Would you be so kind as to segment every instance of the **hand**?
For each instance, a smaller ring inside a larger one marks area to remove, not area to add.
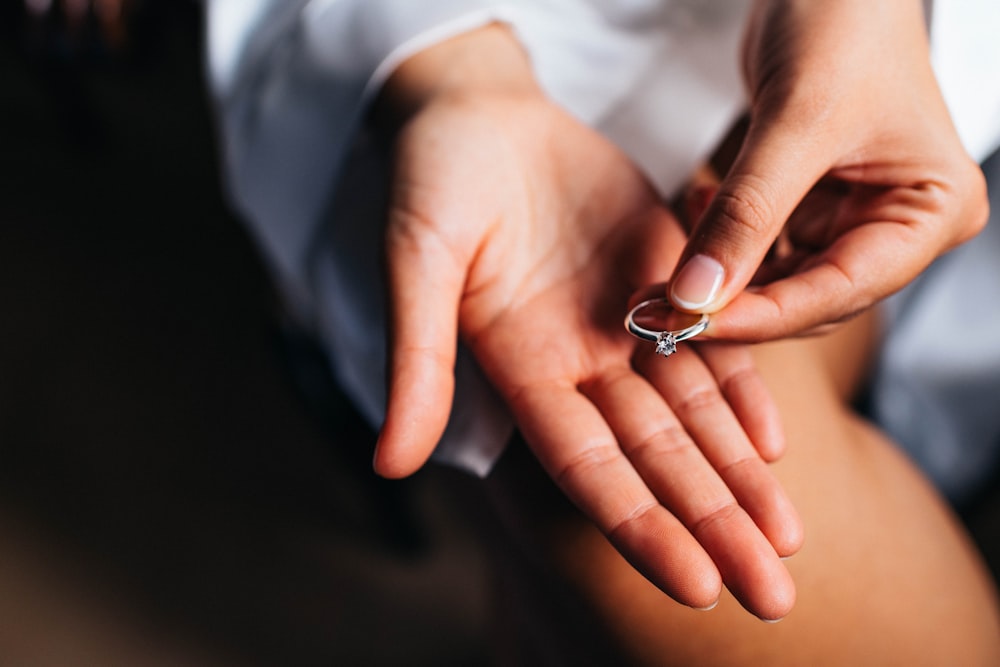
[[[412,107],[398,136],[387,244],[392,339],[388,411],[375,456],[376,471],[391,478],[412,473],[427,459],[442,433],[450,411],[457,336],[461,336],[508,404],[520,430],[549,475],[635,567],[674,599],[696,608],[713,605],[724,582],[750,611],[763,618],[781,618],[794,602],[794,587],[779,557],[798,550],[802,525],[765,461],[781,453],[776,416],[745,349],[732,346],[685,346],[667,362],[623,332],[627,299],[637,287],[663,279],[662,258],[677,255],[685,235],[629,161],[608,142],[555,107],[531,84],[530,69],[510,36],[501,28],[490,28],[428,50],[406,62],[390,82],[387,94],[396,107]]]
[[[749,127],[742,148],[695,231],[672,280],[671,299],[682,310],[716,312],[710,334],[720,339],[761,340],[796,334],[849,317],[904,286],[940,254],[975,235],[986,222],[987,205],[984,177],[960,144],[932,72],[920,1],[873,3],[851,0],[830,2],[765,0],[758,3],[751,18],[745,52],[745,71],[751,99]]]

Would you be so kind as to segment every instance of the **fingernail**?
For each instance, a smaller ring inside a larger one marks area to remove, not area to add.
[[[719,599],[716,599],[713,603],[707,606],[703,607],[693,607],[697,611],[710,611],[717,607],[719,603]]]
[[[717,295],[722,284],[725,271],[720,263],[710,257],[698,254],[688,260],[671,286],[671,299],[678,306],[685,310],[696,311],[710,305]]]

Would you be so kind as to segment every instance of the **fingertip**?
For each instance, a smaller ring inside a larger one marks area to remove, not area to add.
[[[678,579],[676,571],[671,573],[671,578],[659,582],[657,586],[678,603],[699,611],[709,611],[717,606],[724,589],[723,577],[719,570],[707,555],[702,552],[697,557],[689,559],[685,564],[685,571],[682,579]]]
[[[671,283],[669,295],[672,303],[680,310],[696,313],[707,312],[717,309],[716,302],[725,278],[725,269],[716,259],[704,254],[696,254],[690,258],[676,274],[674,279]]]
[[[752,364],[753,372],[746,376],[744,385],[736,390],[740,393],[732,399],[739,405],[738,414],[750,439],[761,458],[769,463],[774,463],[784,456],[787,448],[786,434],[781,413],[770,389],[764,381],[755,364]]]
[[[758,455],[766,462],[773,463],[783,456],[786,448],[786,441],[782,417],[769,388],[758,370],[750,351],[746,346],[718,343],[701,347],[702,357],[717,379],[721,390]]]
[[[797,510],[781,484],[773,477],[752,489],[740,488],[739,496],[741,503],[745,503],[745,509],[778,557],[792,556],[800,550],[804,542],[804,525]]]
[[[748,419],[744,425],[748,436],[754,448],[765,463],[772,464],[780,460],[786,452],[786,442],[784,430],[782,424],[777,419],[770,422],[765,419],[760,420],[764,423],[758,424]]]
[[[791,513],[782,523],[780,528],[768,537],[779,557],[783,559],[790,558],[799,552],[805,543],[805,533],[803,524],[797,513],[792,508]]]
[[[423,462],[414,465],[397,454],[400,448],[394,447],[391,443],[387,444],[385,436],[381,433],[376,445],[373,460],[373,468],[376,474],[387,479],[401,479],[414,473]]]
[[[661,506],[656,511],[634,519],[608,534],[609,540],[637,571],[664,593],[679,604],[698,610],[708,610],[717,604],[724,588],[722,573],[709,555],[690,532],[671,514]]]
[[[795,585],[783,561],[777,560],[767,585],[761,587],[763,594],[752,600],[740,599],[741,603],[747,611],[766,623],[775,623],[779,622],[791,613],[795,605],[797,597]]]
[[[778,620],[787,615],[795,604],[796,594],[794,582],[785,564],[780,558],[767,536],[754,527],[750,531],[739,529],[740,525],[729,526],[727,530],[721,523],[699,537],[712,554],[728,589],[736,600],[751,614],[761,619]]]
[[[724,586],[718,571],[713,568],[705,570],[700,576],[694,576],[687,589],[683,590],[664,591],[678,602],[695,610],[705,612],[710,611],[718,606]]]
[[[683,264],[673,277],[672,300],[678,308],[692,312],[718,312],[725,308],[746,288],[791,214],[805,195],[830,168],[827,154],[788,149],[798,145],[802,138],[781,124],[764,123],[750,126],[738,157],[719,186],[698,223],[685,250]]]
[[[413,474],[426,463],[444,433],[450,414],[450,407],[454,392],[454,378],[448,365],[442,363],[434,354],[411,352],[407,360],[396,367],[392,375],[385,419],[376,444],[372,465],[376,473],[386,478],[397,479]]]
[[[778,590],[773,591],[772,599],[755,614],[758,618],[766,623],[772,624],[780,622],[792,612],[796,601],[796,590],[790,579],[788,585]]]
[[[787,443],[783,426],[778,415],[771,416],[764,414],[761,418],[759,423],[748,423],[748,435],[761,458],[768,463],[774,463],[783,457],[787,448]]]
[[[697,607],[692,607],[697,611],[707,612],[713,610],[718,606],[721,596],[714,601],[714,602],[707,606]]]
[[[445,427],[433,423],[411,424],[410,433],[401,434],[389,424],[385,425],[376,443],[373,459],[373,469],[377,475],[390,479],[399,479],[414,474],[428,461]]]

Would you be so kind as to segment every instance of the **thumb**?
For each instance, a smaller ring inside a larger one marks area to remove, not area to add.
[[[454,390],[454,370],[457,341],[457,311],[465,276],[439,236],[391,225],[387,240],[387,255],[389,302],[389,357],[387,409],[374,456],[374,470],[384,477],[397,478],[412,474],[426,462],[442,436],[449,417]]]
[[[775,121],[762,128],[751,125],[740,152],[711,202],[696,226],[670,283],[669,298],[678,309],[691,312],[716,312],[729,303],[750,281],[796,206],[829,168],[830,163],[817,135],[785,126]]]

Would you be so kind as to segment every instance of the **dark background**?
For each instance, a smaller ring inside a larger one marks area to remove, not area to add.
[[[401,485],[376,481],[368,463],[374,438],[337,394],[327,387],[314,357],[283,335],[265,273],[245,233],[224,206],[202,72],[199,6],[188,2],[133,2],[122,34],[112,40],[92,23],[73,27],[58,19],[30,20],[18,0],[2,0],[0,23],[0,665],[461,665],[487,662],[485,621],[488,593],[482,554],[429,471]],[[992,490],[963,511],[997,572],[1000,496]],[[296,390],[305,382],[314,388],[309,401]]]
[[[335,393],[324,394],[322,373],[308,377],[324,410],[311,410],[296,392],[292,374],[310,350],[289,345],[279,326],[266,276],[248,238],[222,202],[211,120],[202,80],[200,9],[192,2],[133,3],[125,40],[111,45],[93,22],[75,28],[61,20],[31,21],[17,0],[0,1],[0,144],[0,665],[448,665],[483,663],[482,630],[486,594],[480,555],[427,474],[401,485],[376,481],[369,465],[374,439]]]

